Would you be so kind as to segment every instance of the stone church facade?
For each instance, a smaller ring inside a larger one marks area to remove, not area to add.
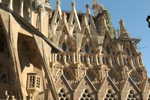
[[[62,12],[60,5],[60,1],[56,1],[57,6],[55,10],[51,10],[51,5],[45,0],[0,0],[0,72],[0,100],[72,100],[150,100],[150,79],[149,79],[145,68],[142,61],[142,53],[138,52],[136,45],[141,39],[131,38],[126,29],[123,20],[120,20],[120,30],[116,31],[112,26],[109,11],[105,9],[102,5],[99,5],[100,9],[97,16],[92,16],[89,9],[90,9],[88,3],[86,6],[86,13],[77,12],[75,6],[75,2],[71,3],[72,8],[70,12]]]

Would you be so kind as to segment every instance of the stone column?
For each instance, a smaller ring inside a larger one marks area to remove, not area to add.
[[[8,7],[12,10],[13,10],[13,0],[10,0],[9,3]]]
[[[19,11],[20,16],[24,17],[23,16],[23,10],[24,4],[24,0],[20,0],[20,13]]]
[[[34,1],[30,0],[30,23],[33,24],[33,13],[32,15],[33,7],[33,3],[32,2]]]

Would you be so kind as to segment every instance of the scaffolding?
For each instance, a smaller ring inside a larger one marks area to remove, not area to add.
[[[132,38],[128,36],[128,33],[121,33],[119,37],[114,40],[121,41],[130,41],[134,44],[136,45],[137,44],[142,40],[137,38]]]

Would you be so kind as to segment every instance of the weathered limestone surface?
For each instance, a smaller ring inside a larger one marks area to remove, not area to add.
[[[88,3],[86,6],[86,13],[77,13],[75,1],[71,3],[72,8],[70,12],[62,12],[60,5],[60,1],[56,1],[57,6],[55,10],[52,10],[50,5],[47,0],[0,0],[0,72],[0,99],[9,100],[7,99],[28,100],[150,100],[150,79],[148,78],[146,70],[142,61],[142,53],[138,52],[136,45],[140,40],[139,39],[131,38],[125,27],[123,20],[120,20],[120,31],[115,31],[112,27],[109,12],[101,5],[99,5],[100,11],[97,16],[92,16],[89,9],[90,9]]]

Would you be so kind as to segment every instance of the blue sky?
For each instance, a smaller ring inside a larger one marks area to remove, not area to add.
[[[129,31],[127,32],[131,34],[129,35],[134,38],[139,38],[141,39],[140,43],[138,43],[137,47],[139,52],[142,52],[143,55],[142,56],[144,65],[146,68],[148,72],[149,78],[150,76],[150,52],[150,28],[148,28],[148,24],[146,21],[147,14],[148,15],[150,15],[150,0],[99,0],[99,4],[102,4],[105,8],[110,10],[111,15],[112,23],[115,28],[115,29],[119,29],[119,20],[122,19],[123,19],[127,30]],[[91,8],[92,6],[92,0],[74,0],[76,3],[76,7],[77,11],[81,11],[85,13],[86,9],[85,6],[88,1],[89,4]],[[63,10],[70,11],[71,9],[71,4],[72,0],[61,0],[61,9]],[[56,0],[51,0],[50,3],[54,6],[51,8],[55,9],[56,5]],[[91,11],[92,12],[93,12],[92,8]]]

